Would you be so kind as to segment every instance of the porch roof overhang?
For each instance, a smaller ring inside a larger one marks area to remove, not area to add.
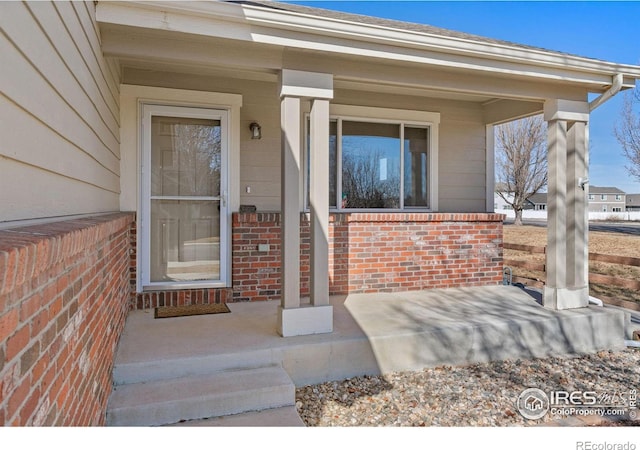
[[[564,92],[565,98],[584,101],[587,93],[603,93],[611,86],[615,75],[622,74],[622,89],[633,88],[640,77],[640,67],[603,61],[443,30],[439,33],[409,26],[401,27],[402,22],[357,20],[361,16],[328,14],[314,8],[295,8],[277,3],[245,2],[121,2],[99,1],[96,14],[103,36],[103,49],[106,55],[120,58],[133,64],[135,60],[152,59],[159,63],[191,63],[202,70],[208,63],[227,66],[272,76],[282,67],[309,71],[310,60],[334,61],[326,68],[333,73],[337,88],[364,88],[363,84],[375,82],[390,89],[422,89],[475,96],[477,101],[485,102],[500,98],[538,101],[556,97],[555,88]],[[241,51],[226,55],[206,48],[213,40],[224,47],[235,45]],[[362,63],[376,64],[375,72],[358,70]],[[159,47],[157,39],[169,39],[173,45]],[[185,42],[190,42],[196,46],[184,52]],[[424,76],[425,66],[430,68],[429,78]],[[156,51],[150,51],[149,45],[155,41]],[[243,49],[249,57],[242,61]],[[403,73],[398,75],[398,67],[403,67]],[[506,77],[510,86],[503,85]]]
[[[278,3],[242,2],[120,2],[99,1],[97,9],[97,21],[103,24],[111,24],[230,39],[304,50],[314,50],[333,54],[375,58],[391,61],[415,63],[474,71],[530,77],[574,83],[584,86],[593,92],[604,92],[611,84],[611,76],[620,73],[624,75],[623,88],[632,88],[640,77],[640,66],[620,64],[457,33],[437,34],[427,32],[293,11],[277,7]],[[310,11],[323,11],[313,8],[305,8]]]

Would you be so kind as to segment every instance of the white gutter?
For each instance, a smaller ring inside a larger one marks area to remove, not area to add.
[[[590,112],[617,94],[621,90],[623,82],[623,74],[619,73],[615,75],[614,74],[611,87],[605,92],[589,103],[589,110]]]

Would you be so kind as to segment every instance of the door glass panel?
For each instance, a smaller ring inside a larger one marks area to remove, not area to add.
[[[152,129],[151,164],[152,173],[151,180],[151,196],[220,196],[221,144],[221,130],[220,121],[215,120],[153,116],[151,120]]]
[[[153,199],[151,203],[151,253],[150,282],[179,282],[220,279],[220,214],[217,201],[186,201]]]
[[[220,204],[222,151],[221,120],[205,119],[151,116],[151,186],[150,211],[149,282],[185,282],[217,280],[221,279],[221,252],[220,248],[221,224]]]
[[[419,128],[405,127],[404,140],[405,138],[404,151],[404,204],[408,207],[428,207],[427,177],[428,161],[428,129],[424,128]]]

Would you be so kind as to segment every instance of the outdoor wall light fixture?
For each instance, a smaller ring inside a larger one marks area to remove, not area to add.
[[[254,139],[261,139],[261,126],[256,122],[252,122],[249,127],[251,131],[251,138]]]

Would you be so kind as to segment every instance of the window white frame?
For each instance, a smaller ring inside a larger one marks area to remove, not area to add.
[[[607,195],[605,194],[601,194],[600,197],[601,200],[607,200]]]
[[[336,191],[336,207],[330,207],[331,212],[404,212],[408,211],[415,212],[419,211],[434,212],[438,210],[438,129],[440,121],[440,114],[432,112],[346,105],[330,104],[330,121],[337,121],[337,137]],[[400,208],[395,209],[387,208],[342,208],[340,199],[342,198],[342,139],[342,121],[391,124],[400,126]],[[423,128],[428,129],[428,159],[427,168],[428,190],[428,207],[404,207],[404,126],[415,128]],[[304,130],[301,148],[304,166],[302,183],[304,187],[302,200],[304,210],[308,210],[308,185],[307,174],[309,170],[309,159],[307,150],[310,104],[306,103],[304,107]]]
[[[230,227],[228,219],[229,143],[229,114],[227,110],[196,107],[168,105],[141,102],[141,175],[140,196],[140,232],[138,236],[141,251],[138,255],[138,278],[143,290],[157,290],[225,287],[229,285],[230,269]],[[221,189],[220,196],[216,197],[198,198],[204,200],[220,202],[220,272],[218,280],[209,280],[185,282],[150,282],[151,235],[150,224],[150,207],[152,198],[151,189],[151,116],[158,116],[216,120],[221,122],[221,168],[220,179]]]

